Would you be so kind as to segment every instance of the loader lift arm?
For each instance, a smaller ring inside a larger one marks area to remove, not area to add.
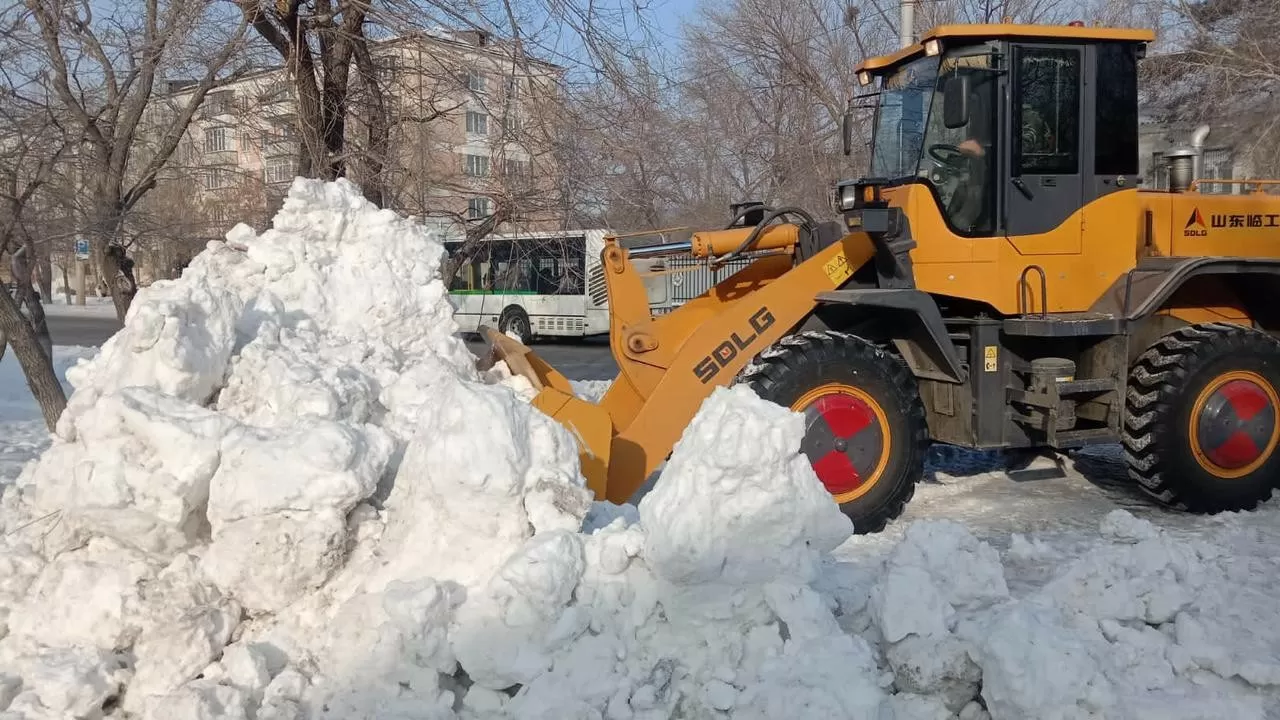
[[[696,233],[690,243],[667,246],[665,252],[711,260],[747,250],[762,255],[748,266],[672,312],[655,317],[651,314],[642,279],[631,259],[632,252],[649,256],[664,252],[663,246],[629,251],[614,238],[608,238],[602,255],[611,312],[610,344],[620,373],[597,407],[572,396],[567,381],[518,342],[489,332],[496,356],[512,359],[512,371],[525,375],[541,393],[534,403],[578,434],[584,475],[595,495],[616,503],[627,502],[671,451],[683,431],[714,388],[731,384],[752,359],[803,322],[818,305],[817,293],[838,289],[875,254],[874,244],[865,233],[851,233],[817,248],[797,263],[796,247],[818,230],[811,222],[767,224]]]

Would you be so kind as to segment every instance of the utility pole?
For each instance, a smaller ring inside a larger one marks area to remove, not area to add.
[[[900,47],[906,47],[914,43],[914,0],[899,0],[900,4]]]

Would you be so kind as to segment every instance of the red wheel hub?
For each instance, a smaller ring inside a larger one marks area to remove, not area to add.
[[[1194,422],[1197,442],[1207,459],[1217,467],[1227,470],[1237,470],[1255,463],[1269,448],[1276,426],[1276,410],[1268,393],[1256,383],[1249,379],[1241,378],[1228,380],[1205,399]]]
[[[832,495],[838,496],[854,492],[874,478],[885,444],[885,429],[875,408],[862,393],[849,388],[847,392],[837,389],[807,395],[795,409],[804,413],[806,420],[806,433],[802,445],[802,450],[811,463],[819,479]]]

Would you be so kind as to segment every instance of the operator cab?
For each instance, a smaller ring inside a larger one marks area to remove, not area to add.
[[[863,210],[893,203],[893,188],[919,184],[929,189],[950,232],[965,237],[1032,235],[1052,231],[1095,198],[1136,185],[1138,172],[1137,102],[1137,63],[1153,35],[1147,30],[996,24],[992,25],[941,26],[928,32],[921,42],[891,55],[867,60],[857,69],[858,82],[865,87],[879,80],[870,148],[870,177],[838,185],[837,199],[850,227],[866,226]],[[852,153],[852,127],[850,114],[845,114],[845,154]]]

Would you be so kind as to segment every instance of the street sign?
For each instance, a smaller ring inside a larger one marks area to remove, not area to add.
[[[75,245],[75,250],[76,258],[80,260],[86,260],[90,258],[90,249],[88,240],[84,239],[77,239]]]

